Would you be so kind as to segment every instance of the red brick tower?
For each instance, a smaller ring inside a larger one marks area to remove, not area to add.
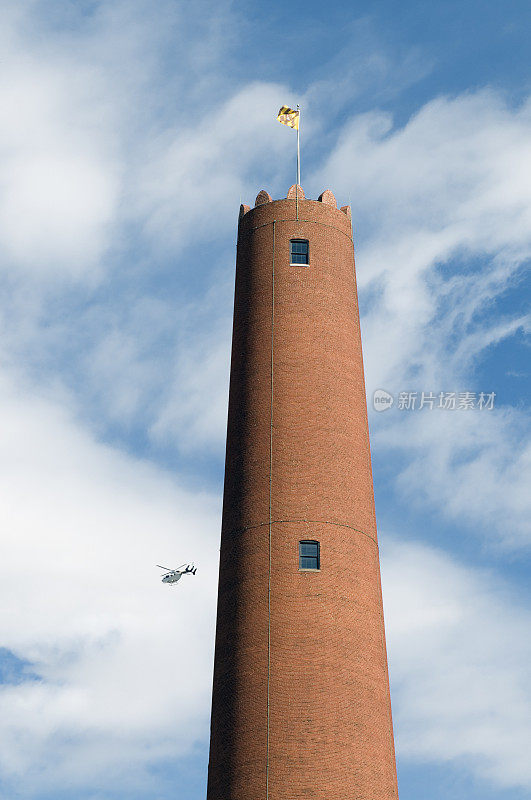
[[[306,200],[301,188],[291,187],[287,199],[272,202],[266,191],[259,192],[254,210],[242,205],[239,223],[233,337],[208,787],[208,800],[394,800],[398,797],[383,617],[350,208],[337,209],[335,198],[327,189],[317,201]]]

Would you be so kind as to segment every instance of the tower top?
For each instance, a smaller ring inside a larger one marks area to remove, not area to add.
[[[306,197],[304,191],[300,185],[294,184],[289,189],[286,198],[281,198],[298,202],[311,199]],[[331,207],[337,209],[337,203],[334,193],[329,189],[325,189],[319,196],[317,200],[312,202],[318,202]],[[255,200],[254,208],[270,203],[275,202],[270,195],[265,189],[261,189],[258,193]],[[245,204],[241,204],[239,217],[240,219],[251,210],[250,206]],[[339,208],[347,217],[351,222],[351,207],[347,205]]]

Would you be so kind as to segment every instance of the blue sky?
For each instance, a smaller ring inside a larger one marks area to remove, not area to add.
[[[531,792],[530,563],[529,315],[531,236],[531,112],[528,46],[531,10],[527,2],[368,3],[159,1],[51,2],[4,0],[0,68],[0,445],[2,552],[0,563],[0,799],[199,800],[205,791],[237,212],[263,188],[280,199],[295,180],[294,134],[274,120],[280,104],[302,104],[302,183],[308,198],[330,187],[341,205],[352,205],[401,800],[521,800]],[[399,392],[463,392],[496,394],[494,409],[399,409]],[[155,565],[196,560],[198,576],[173,592],[160,584]],[[381,414],[372,409],[377,388],[394,395],[394,406]]]

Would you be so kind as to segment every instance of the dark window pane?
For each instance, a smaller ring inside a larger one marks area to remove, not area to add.
[[[311,541],[299,541],[299,569],[320,569],[320,563],[319,542]]]
[[[309,264],[309,244],[307,240],[290,240],[290,264]]]
[[[291,258],[291,263],[294,264],[306,264],[307,262],[307,256],[304,254],[292,253]]]

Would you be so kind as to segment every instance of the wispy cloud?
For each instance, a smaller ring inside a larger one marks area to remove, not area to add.
[[[395,541],[385,541],[383,567],[387,631],[398,751],[403,758],[417,762],[452,762],[471,771],[479,782],[500,787],[531,787],[531,775],[528,749],[529,719],[531,712],[530,678],[531,648],[528,633],[531,617],[528,607],[519,605],[506,586],[490,574],[463,567],[441,551],[417,544],[401,544]]]
[[[0,87],[0,152],[2,156],[0,206],[0,239],[3,251],[2,267],[31,273],[34,278],[44,273],[48,277],[58,274],[78,278],[91,269],[100,272],[100,260],[109,244],[109,226],[116,211],[119,192],[119,165],[113,157],[112,117],[100,111],[98,129],[90,130],[85,115],[88,96],[99,88],[97,76],[66,73],[52,64],[44,66],[19,56],[8,56],[3,66]]]
[[[477,387],[476,372],[485,353],[501,341],[530,330],[531,319],[522,313],[500,314],[496,303],[509,292],[516,292],[531,254],[531,189],[526,176],[531,166],[531,116],[529,103],[511,108],[500,95],[488,90],[431,101],[401,128],[394,128],[391,116],[374,112],[357,118],[346,126],[333,153],[319,173],[345,193],[353,184],[354,227],[358,234],[358,276],[366,310],[362,323],[368,394],[381,387],[396,392],[414,389],[428,391],[485,389],[495,392],[499,387]],[[465,520],[489,538],[514,546],[529,544],[531,466],[528,449],[529,423],[524,413],[505,410],[486,416],[454,414],[390,415],[372,420],[379,447],[399,448],[409,464],[399,470],[398,489],[452,518]]]
[[[0,405],[3,421],[0,437],[0,469],[3,491],[0,503],[4,553],[0,567],[0,582],[9,601],[0,617],[1,645],[32,666],[19,683],[0,686],[1,770],[8,797],[13,786],[24,796],[62,785],[79,786],[99,780],[134,782],[156,760],[179,757],[206,736],[209,712],[217,558],[219,498],[187,490],[154,466],[122,455],[90,438],[59,405],[49,400],[27,396],[21,388],[3,381],[0,390]],[[195,559],[201,566],[196,576],[174,589],[161,585],[154,563],[175,565]]]
[[[436,411],[411,415],[395,422],[376,434],[373,442],[383,451],[392,452],[395,448],[406,455],[407,465],[399,470],[395,484],[402,499],[417,508],[426,506],[447,520],[467,525],[469,533],[489,544],[510,548],[528,547],[531,543],[531,500],[529,490],[531,479],[531,444],[528,437],[529,424],[526,414],[506,409],[492,412]]]
[[[531,113],[529,103],[513,109],[492,91],[480,91],[453,98],[439,98],[427,104],[403,127],[395,129],[390,115],[375,112],[358,117],[345,127],[334,151],[316,177],[322,183],[324,177],[344,194],[352,191],[353,218],[358,244],[358,278],[362,291],[371,292],[372,302],[363,322],[369,385],[407,379],[413,372],[443,371],[448,363],[448,347],[456,323],[461,324],[460,339],[473,335],[479,313],[508,287],[531,254],[531,190],[525,176],[531,167]],[[454,371],[471,365],[456,356],[449,368]]]

